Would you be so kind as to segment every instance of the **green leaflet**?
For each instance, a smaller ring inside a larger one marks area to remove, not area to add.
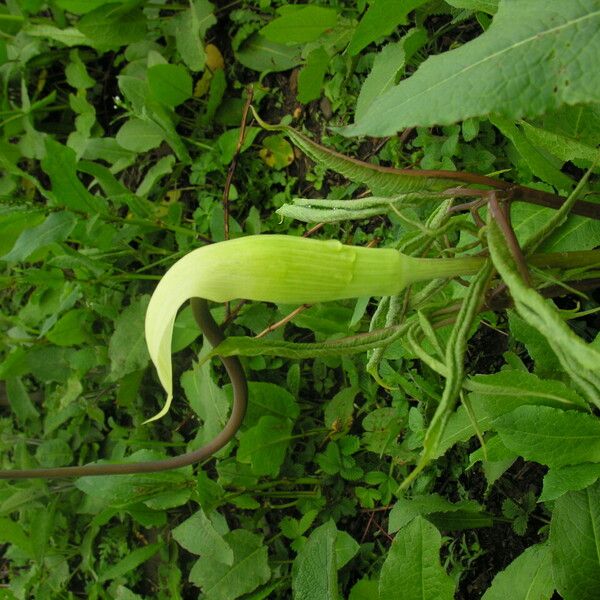
[[[565,371],[570,375],[590,402],[600,406],[600,373],[598,369],[600,362],[600,351],[577,336],[563,319],[551,301],[545,299],[536,291],[526,286],[518,271],[498,225],[491,220],[488,227],[488,242],[493,263],[506,284],[514,300],[517,311],[527,322],[541,332],[549,341]]]
[[[369,108],[361,119],[345,130],[346,135],[385,137],[409,126],[428,126],[449,124],[471,117],[492,114],[501,114],[511,118],[537,115],[564,104],[591,103],[600,100],[600,71],[594,66],[600,50],[600,37],[596,34],[600,25],[600,11],[597,0],[582,0],[550,3],[546,0],[506,0],[499,4],[498,11],[489,29],[480,36],[456,49],[431,57],[422,64],[415,74],[383,94]]]
[[[513,600],[549,600],[553,594],[554,588],[552,576],[550,548],[548,544],[538,544],[528,548],[514,560],[502,571],[495,576],[491,586],[486,591],[482,600],[505,600],[509,597]]]
[[[203,589],[202,597],[208,600],[229,600],[251,592],[269,580],[271,572],[268,562],[267,547],[260,536],[242,529],[236,529],[224,535],[223,540],[233,551],[233,564],[226,564],[220,561],[220,557],[210,554],[206,554],[200,557],[192,568],[189,577],[191,583]]]
[[[395,537],[381,571],[379,582],[379,600],[399,600],[398,591],[402,591],[402,600],[451,600],[454,596],[454,581],[445,572],[439,561],[439,553],[441,545],[441,536],[437,528],[419,515],[401,529]]]
[[[495,421],[494,427],[498,432],[503,443],[507,448],[529,460],[553,467],[559,467],[587,462],[600,463],[600,421],[594,416],[576,411],[566,411],[546,406],[522,406],[502,416]]]
[[[270,131],[280,131],[289,137],[292,142],[314,161],[346,177],[351,180],[368,186],[375,195],[390,196],[409,192],[442,190],[452,186],[453,180],[426,176],[417,172],[413,174],[401,170],[373,165],[344,155],[319,144],[293,128],[285,125],[272,125],[265,123],[254,110],[255,117],[262,127]]]

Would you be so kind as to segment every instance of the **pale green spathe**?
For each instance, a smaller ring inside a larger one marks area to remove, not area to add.
[[[348,246],[333,240],[323,241],[280,235],[259,236],[255,235],[205,246],[190,253],[175,263],[160,281],[150,301],[146,315],[145,332],[150,356],[157,369],[160,380],[167,393],[167,400],[164,408],[152,420],[159,418],[167,412],[172,398],[171,340],[177,310],[190,298],[199,297],[218,302],[241,299],[291,304],[313,303],[357,297],[395,295],[410,283],[418,280],[472,273],[481,264],[481,259],[421,259],[405,256],[393,249],[377,249]]]

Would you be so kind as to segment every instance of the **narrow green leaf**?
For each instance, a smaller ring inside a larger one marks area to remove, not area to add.
[[[286,125],[270,125],[261,120],[255,111],[255,116],[263,128],[274,131],[280,131],[286,134],[294,144],[313,160],[319,164],[344,176],[351,180],[368,186],[375,195],[390,196],[407,192],[413,192],[421,190],[435,190],[446,189],[452,185],[451,181],[440,178],[436,178],[391,168],[371,164],[339,153],[313,141],[302,133]]]
[[[432,514],[439,513],[466,512],[481,514],[484,508],[476,502],[472,501],[462,501],[455,503],[450,502],[438,494],[430,494],[426,495],[417,495],[410,498],[400,497],[389,512],[388,533],[394,533],[403,528],[415,518],[419,516],[425,517]]]
[[[297,98],[299,102],[305,104],[317,99],[320,97],[324,78],[329,64],[330,58],[328,54],[323,47],[319,46],[308,55],[306,63],[299,73],[298,80],[298,91]]]
[[[233,600],[252,591],[269,580],[271,573],[269,566],[267,549],[260,536],[245,530],[237,529],[226,534],[223,539],[233,551],[233,565],[228,565],[218,561],[211,553],[201,557],[193,566],[189,576],[190,582],[198,587],[202,588],[203,596],[207,600]]]
[[[538,544],[528,548],[514,560],[502,571],[495,576],[490,587],[486,591],[481,600],[505,600],[509,598],[513,600],[550,600],[554,591],[554,585],[552,573],[550,548],[548,544]]]
[[[539,127],[536,127],[522,120],[520,124],[526,137],[530,140],[532,144],[545,149],[564,161],[572,161],[576,159],[583,159],[592,163],[600,164],[600,150],[590,145],[585,144],[566,136],[551,132]]]
[[[459,8],[476,11],[481,11],[493,15],[497,12],[499,0],[446,0],[450,5]]]
[[[433,525],[418,515],[407,525],[396,534],[381,570],[379,585],[379,600],[398,600],[398,594],[401,589],[403,600],[453,600],[455,585],[453,579],[447,575],[440,563],[439,556],[441,544],[441,535]]]
[[[496,113],[515,119],[524,116],[534,116],[564,104],[591,103],[600,101],[600,71],[593,66],[600,51],[600,38],[596,34],[600,26],[600,12],[596,0],[550,3],[545,0],[506,0],[500,3],[492,24],[482,35],[458,48],[426,60],[415,74],[381,96],[362,119],[346,130],[348,135],[389,136],[406,127],[443,125],[473,117]],[[522,73],[527,73],[530,78],[525,84]]]
[[[6,379],[6,393],[12,410],[20,422],[23,423],[31,419],[35,419],[39,417],[39,413],[32,402],[26,389],[20,377],[10,377]]]
[[[124,558],[117,563],[100,572],[98,576],[98,581],[103,582],[118,578],[133,571],[142,564],[148,560],[158,552],[163,547],[163,543],[155,543],[133,550]]]
[[[26,229],[22,232],[9,252],[0,258],[5,261],[10,262],[17,262],[26,260],[32,254],[36,251],[45,247],[53,243],[66,240],[77,224],[77,218],[73,213],[66,211],[52,213],[39,225]]]
[[[589,401],[600,407],[600,373],[597,368],[600,363],[600,351],[577,336],[560,315],[552,302],[544,298],[535,290],[527,286],[517,268],[498,225],[492,219],[488,226],[488,242],[491,257],[496,268],[506,284],[515,302],[515,306],[521,317],[543,334],[550,343],[561,364]]]
[[[494,424],[505,446],[529,460],[556,467],[585,462],[600,462],[600,420],[591,415],[574,411],[564,411],[544,406],[522,406],[496,420]]]
[[[529,140],[510,119],[502,117],[498,115],[495,115],[489,119],[512,143],[527,165],[533,174],[542,180],[552,185],[559,190],[570,190],[573,186],[573,180],[560,171],[561,164],[560,161],[552,160],[533,144]]]
[[[566,494],[557,499],[555,504],[550,527],[550,542],[554,582],[558,591],[565,600],[597,600],[600,589],[600,483],[596,483],[587,489]]]
[[[355,116],[355,120],[359,121],[364,115],[373,102],[382,94],[396,84],[396,80],[405,63],[406,56],[403,42],[387,44],[375,57],[371,71],[365,80],[362,86],[356,103]]]
[[[425,4],[426,0],[405,0],[401,2],[394,0],[373,0],[370,4],[368,9],[361,19],[346,50],[352,57],[356,55],[367,46],[381,38],[390,34],[400,25],[404,25],[408,23],[407,15],[420,5]]]
[[[210,357],[217,356],[230,356],[234,355],[249,356],[269,355],[297,359],[322,356],[352,354],[359,353],[382,345],[391,343],[405,334],[408,326],[402,325],[348,337],[317,343],[299,343],[232,336],[227,338],[211,352]]]
[[[145,367],[148,363],[149,357],[144,334],[144,320],[147,306],[150,299],[148,295],[144,295],[131,303],[121,314],[115,323],[115,329],[109,343],[108,353],[111,363],[110,380],[115,381],[127,374]]]
[[[182,12],[174,18],[172,32],[175,37],[177,49],[189,69],[193,71],[199,71],[204,68],[206,57],[203,41],[207,29],[216,23],[216,18],[213,13],[214,7],[212,3],[207,0],[193,0],[190,4],[190,8]]]

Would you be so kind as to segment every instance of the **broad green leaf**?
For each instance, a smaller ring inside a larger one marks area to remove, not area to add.
[[[485,432],[493,427],[497,418],[523,405],[542,405],[564,409],[573,409],[582,408],[585,404],[579,395],[562,382],[551,380],[542,380],[533,374],[514,370],[506,370],[492,375],[478,375],[468,380],[466,386],[475,390],[469,397],[474,417],[481,432]],[[466,441],[476,434],[471,419],[462,405],[450,418],[435,456],[440,456],[456,443]]]
[[[224,427],[228,419],[230,403],[224,390],[214,383],[211,366],[206,362],[201,365],[195,364],[192,370],[182,373],[181,383],[188,401],[192,409],[202,421],[202,429],[198,432],[195,442],[199,445],[206,444],[216,436]],[[204,355],[209,348],[207,345],[202,351],[200,356]]]
[[[591,250],[600,244],[600,221],[576,215],[569,215],[566,221],[552,232],[539,248],[541,252],[564,252],[580,250]],[[511,212],[515,232],[519,241],[523,245],[557,212],[549,208],[518,202],[513,205]]]
[[[173,495],[181,490],[189,490],[191,484],[192,488],[196,480],[191,476],[191,466],[186,468],[156,473],[122,475],[115,477],[110,475],[81,477],[75,480],[74,484],[78,489],[91,497],[97,505],[103,505],[107,507],[123,508],[144,502],[166,493]],[[166,457],[155,452],[142,450],[118,462],[136,462],[160,459]],[[185,504],[188,499],[184,499],[180,504]]]
[[[5,544],[10,544],[16,546],[28,556],[33,557],[33,550],[31,546],[31,541],[27,535],[23,530],[22,525],[8,518],[0,518],[0,543]]]
[[[115,564],[98,573],[98,582],[104,582],[119,578],[133,571],[142,564],[148,560],[158,552],[163,547],[163,543],[156,543],[138,548],[128,553],[125,557]]]
[[[238,461],[252,464],[252,472],[256,475],[264,475],[272,477],[276,477],[283,462],[288,448],[293,424],[290,419],[282,419],[268,415],[261,417],[256,425],[240,433],[240,441],[237,456]]]
[[[19,236],[11,250],[0,259],[9,262],[19,262],[25,260],[36,251],[56,242],[63,241],[67,239],[77,224],[77,217],[72,213],[68,211],[52,212],[41,224],[24,230]]]
[[[216,18],[213,13],[214,7],[208,0],[193,0],[190,4],[190,8],[182,12],[174,18],[172,32],[175,36],[177,49],[189,69],[193,71],[199,71],[204,68],[206,59],[203,41],[207,29],[216,23]]]
[[[232,549],[222,536],[215,528],[202,509],[201,509],[171,531],[174,539],[183,547],[190,552],[202,556],[210,556],[216,561],[227,565],[232,566],[234,562],[234,554]]]
[[[59,346],[69,346],[78,345],[87,340],[89,336],[86,325],[90,318],[90,311],[86,309],[72,309],[61,316],[55,324],[46,335],[46,339]]]
[[[348,597],[348,600],[373,600],[377,599],[379,594],[378,589],[378,581],[364,578],[355,583],[352,588]]]
[[[35,227],[45,220],[45,215],[39,212],[23,209],[20,207],[0,207],[0,257],[4,256],[14,247],[15,243],[21,234],[27,229]]]
[[[420,175],[418,171],[414,172],[384,167],[361,161],[352,157],[346,156],[313,141],[302,133],[286,125],[270,125],[261,120],[255,112],[255,116],[263,128],[274,131],[280,131],[286,134],[296,146],[317,163],[346,177],[351,180],[366,185],[375,195],[390,196],[407,192],[413,192],[421,190],[431,190],[446,189],[452,185],[451,181],[440,178],[435,178],[428,175]]]
[[[311,534],[294,561],[292,573],[293,600],[339,600],[337,576],[335,545],[338,532],[333,521],[329,521],[323,525],[315,529]]]
[[[406,55],[404,49],[404,43],[401,41],[396,43],[391,43],[385,46],[376,56],[374,60],[372,69],[362,85],[356,104],[355,113],[355,120],[360,121],[373,102],[382,94],[396,84],[397,77],[405,64]]]
[[[237,61],[247,68],[259,72],[274,72],[285,71],[293,68],[302,63],[301,53],[302,47],[298,45],[293,45],[289,46],[271,41],[261,35],[256,33],[244,42],[235,54]]]
[[[325,75],[329,66],[330,58],[328,54],[322,46],[319,46],[308,55],[306,63],[301,70],[298,77],[298,91],[297,98],[299,102],[306,104],[320,97]]]
[[[290,11],[272,20],[261,30],[261,34],[270,41],[281,44],[302,44],[316,40],[327,30],[335,27],[337,20],[337,11],[333,9],[314,5],[305,5],[296,10]]]
[[[344,388],[337,393],[325,406],[324,411],[324,419],[326,427],[337,431],[342,430],[348,430],[352,424],[353,420],[354,405],[354,401],[359,390],[353,386],[349,388]]]
[[[91,40],[89,44],[101,52],[117,49],[122,46],[142,40],[147,33],[147,20],[144,12],[135,7],[132,9],[131,3],[117,4],[113,3],[101,6],[83,16],[77,23],[77,29]]]
[[[127,374],[143,368],[148,364],[149,356],[144,335],[144,319],[150,296],[144,295],[131,303],[121,314],[115,323],[115,329],[110,339],[108,353],[111,363],[110,380],[115,381]]]
[[[410,126],[428,126],[449,124],[472,117],[497,113],[513,119],[540,114],[564,104],[598,102],[600,98],[600,72],[593,66],[600,51],[600,39],[596,34],[600,26],[600,12],[596,0],[580,0],[569,2],[548,2],[544,0],[503,0],[491,25],[482,35],[458,48],[430,58],[424,62],[415,74],[384,94],[355,125],[346,130],[348,135],[365,135],[384,137]]]
[[[337,531],[335,545],[335,563],[338,570],[344,567],[356,554],[359,550],[360,546],[352,536],[344,531]]]
[[[490,587],[486,591],[482,598],[482,600],[533,600],[550,600],[554,591],[550,548],[548,544],[538,544],[528,548],[514,560],[502,571],[495,576]]]
[[[550,542],[554,582],[558,591],[565,600],[597,600],[600,587],[600,484],[596,483],[585,490],[567,493],[556,500],[550,527]]]
[[[544,477],[542,493],[537,501],[541,502],[545,502],[553,500],[568,492],[581,490],[595,483],[600,476],[600,464],[596,463],[584,463],[575,465],[569,465],[562,467],[550,468]]]
[[[181,104],[187,100],[192,96],[192,91],[193,81],[187,70],[182,65],[162,64],[158,64],[151,67],[147,70],[147,79],[150,91],[154,98],[166,106],[173,108]]]
[[[272,135],[264,138],[262,142],[262,148],[259,153],[260,156],[266,165],[277,170],[280,170],[290,165],[294,159],[294,152],[289,142],[279,135]]]
[[[42,467],[55,467],[67,465],[71,463],[73,459],[73,453],[70,446],[63,440],[58,438],[43,441],[37,448],[35,454],[36,458]]]
[[[401,589],[403,600],[453,600],[455,585],[453,579],[447,575],[440,563],[439,556],[441,544],[441,536],[438,530],[424,518],[417,516],[396,534],[381,570],[379,582],[379,600],[398,600],[398,594]]]
[[[426,0],[405,0],[401,2],[394,0],[373,0],[370,4],[368,9],[361,19],[346,50],[352,57],[356,55],[367,46],[381,38],[390,34],[400,25],[404,25],[408,23],[407,15],[420,5],[425,4]]]
[[[280,419],[290,419],[293,421],[299,416],[299,407],[294,396],[282,387],[272,383],[265,382],[248,382],[248,404],[247,411],[244,421],[245,425],[255,425],[262,416],[266,415],[270,415]]]
[[[438,494],[430,494],[426,495],[414,496],[411,498],[400,497],[389,512],[388,533],[394,533],[403,528],[415,518],[419,516],[428,517],[428,515],[439,513],[466,512],[478,514],[482,514],[484,508],[476,502],[467,500],[462,501],[455,503],[450,502]]]
[[[124,149],[136,152],[145,152],[155,148],[161,144],[165,138],[164,131],[155,123],[150,121],[134,118],[125,122],[116,134],[116,141]]]
[[[201,557],[192,567],[189,577],[191,583],[202,589],[203,597],[207,600],[233,600],[256,589],[260,585],[266,583],[272,575],[269,567],[267,549],[260,536],[245,530],[237,529],[226,534],[223,539],[233,551],[233,565],[227,565],[217,560],[210,554]]]
[[[94,79],[90,77],[85,64],[82,60],[77,49],[74,49],[69,54],[70,62],[65,69],[65,75],[68,84],[77,89],[87,89],[94,86],[96,83]]]
[[[41,162],[42,169],[50,178],[54,203],[58,206],[92,214],[105,214],[107,209],[106,201],[98,196],[94,196],[88,191],[77,177],[76,168],[76,156],[73,150],[59,143],[49,136],[45,140],[46,156]]]
[[[523,406],[496,419],[494,426],[506,447],[521,455],[527,460],[531,460],[554,467],[558,467],[585,462],[600,462],[600,420],[594,416],[574,411],[564,411],[545,406]]]

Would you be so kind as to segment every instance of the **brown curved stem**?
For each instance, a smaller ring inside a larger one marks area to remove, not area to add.
[[[223,430],[211,441],[199,449],[182,455],[160,460],[133,463],[113,464],[91,464],[79,466],[18,470],[0,470],[0,479],[52,478],[131,474],[164,471],[187,466],[209,458],[226,445],[235,435],[242,423],[247,408],[247,381],[239,359],[233,356],[221,358],[233,386],[233,405],[230,417]],[[193,314],[199,327],[212,346],[215,347],[224,340],[224,335],[218,325],[211,316],[206,299],[193,298],[191,302]]]

